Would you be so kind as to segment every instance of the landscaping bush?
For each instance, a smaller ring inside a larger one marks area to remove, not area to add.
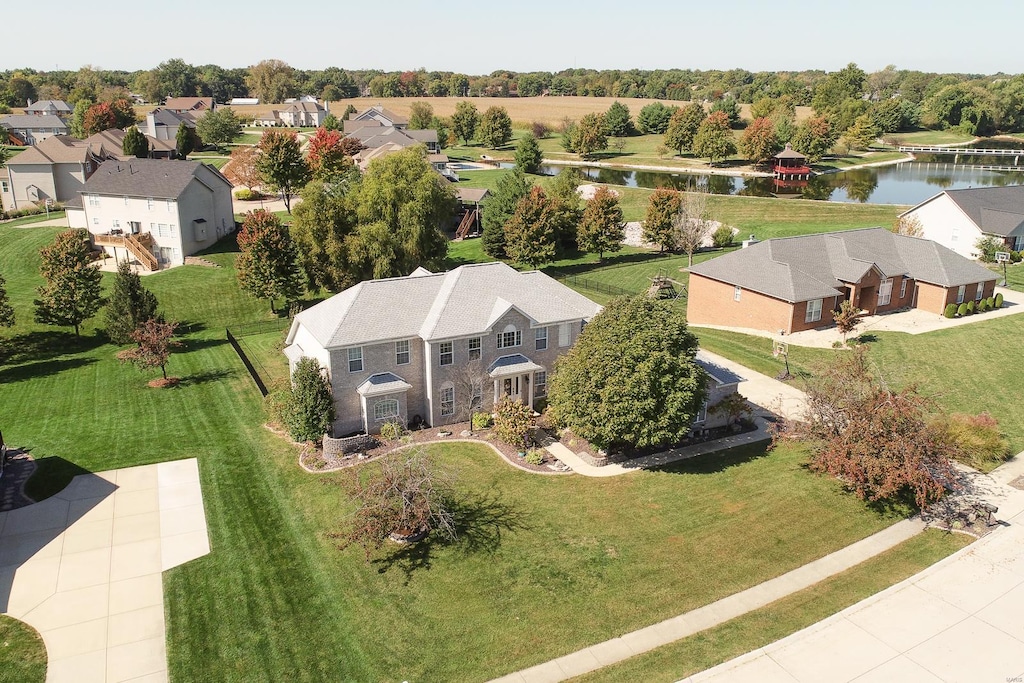
[[[957,306],[955,303],[951,303],[946,306],[944,313],[944,317],[952,319],[956,316],[957,312]]]
[[[974,301],[971,301],[967,302],[967,311],[968,315],[973,315],[976,311],[976,305]]]
[[[479,430],[488,428],[492,426],[494,422],[493,416],[490,413],[478,412],[473,415],[472,422],[473,429]]]
[[[977,307],[977,312],[981,313],[986,312],[988,309],[989,311],[987,299],[983,299],[978,302]]]
[[[290,407],[291,393],[289,389],[272,392],[264,398],[263,403],[269,419],[271,423],[283,426],[287,423],[288,417],[290,413]]]
[[[967,303],[961,303],[957,309],[957,315],[962,317],[969,314],[968,307]]]
[[[525,450],[527,435],[532,424],[532,412],[530,408],[521,402],[505,397],[496,406],[494,425],[497,436],[510,445],[521,450]]]
[[[392,420],[390,420],[385,422],[381,425],[380,434],[381,439],[390,442],[399,440],[403,435],[405,430],[399,422]]]
[[[1003,296],[1001,293],[997,293],[994,298],[994,308],[998,309],[1002,307],[1003,303]]]
[[[977,415],[959,414],[952,414],[943,422],[939,422],[934,426],[947,440],[952,457],[957,460],[972,467],[986,471],[993,469],[1008,458],[1010,454],[1008,444],[999,429],[998,421],[986,412]]]
[[[988,297],[986,300],[988,310],[991,310],[995,308],[995,301],[993,297]]]
[[[1018,263],[1024,260],[1024,252],[1018,251],[1010,251],[1010,263]]]
[[[733,241],[733,231],[731,227],[726,226],[722,226],[715,230],[712,236],[713,245],[717,248],[722,248],[730,246]]]
[[[544,453],[539,449],[532,449],[525,455],[525,461],[529,464],[536,466],[541,465],[544,460]]]
[[[263,195],[259,192],[245,188],[236,190],[234,194],[235,198],[242,201],[253,201],[261,199]]]

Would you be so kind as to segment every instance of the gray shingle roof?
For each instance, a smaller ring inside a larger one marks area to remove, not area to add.
[[[493,378],[544,370],[542,366],[538,365],[530,360],[525,356],[521,354],[513,354],[497,358],[487,369],[488,375]]]
[[[502,262],[465,265],[443,274],[427,274],[362,282],[300,313],[296,318],[324,348],[337,348],[412,337],[434,340],[484,334],[505,311],[515,307],[540,325],[590,318],[601,309],[598,305],[548,276],[536,271],[521,273]]]
[[[67,126],[63,120],[56,116],[50,114],[38,115],[27,114],[23,115],[7,115],[0,119],[0,125],[13,129],[56,128],[67,130]]]
[[[8,165],[64,163],[83,163],[89,158],[90,144],[86,141],[62,135],[54,135],[45,139],[17,154],[8,161]]]
[[[375,396],[407,391],[413,387],[398,375],[388,372],[371,375],[355,389],[360,395],[367,396]]]
[[[69,104],[62,100],[42,100],[25,107],[25,112],[28,113],[42,112],[48,110],[59,112],[70,113],[73,111]]]
[[[1024,234],[1024,185],[1013,186],[948,190],[944,193],[974,222],[983,233],[1004,236]]]
[[[883,228],[864,229],[768,240],[690,267],[690,272],[793,303],[842,294],[843,282],[858,282],[871,268],[877,268],[884,277],[908,275],[916,280],[946,287],[991,280],[996,278],[990,270],[929,240],[897,235]]]
[[[116,160],[106,161],[88,178],[80,193],[121,196],[146,197],[165,199],[176,199],[194,178],[202,164],[198,162],[145,159],[131,159],[126,161]],[[206,167],[219,177],[220,173],[211,167]]]

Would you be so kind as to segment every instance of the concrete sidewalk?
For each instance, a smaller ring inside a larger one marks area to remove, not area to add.
[[[982,539],[920,573],[825,620],[770,645],[686,679],[687,683],[728,683],[746,681],[801,683],[895,681],[914,683],[1018,681],[1024,676],[1024,541],[1024,492],[1001,484],[1024,472],[1024,461],[1020,456],[991,475],[976,475],[1000,511],[997,516],[1007,523]]]
[[[496,683],[554,683],[587,673],[692,635],[769,604],[862,562],[914,536],[924,529],[924,524],[917,519],[903,521],[860,541],[780,576],[697,609],[661,622],[524,670],[496,679]]]
[[[47,648],[47,682],[167,681],[167,673],[162,572],[210,552],[197,460],[191,459],[77,476],[57,496],[0,515],[0,610],[38,629]]]

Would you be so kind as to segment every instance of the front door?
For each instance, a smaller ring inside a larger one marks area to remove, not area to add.
[[[517,401],[521,401],[521,377],[517,375],[510,377],[506,377],[503,381],[503,395]]]

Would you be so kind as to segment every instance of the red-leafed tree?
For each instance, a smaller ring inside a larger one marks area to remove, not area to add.
[[[83,128],[84,126],[84,133],[87,137],[100,132],[116,127],[117,121],[117,116],[109,103],[99,103],[89,107],[85,114]]]
[[[740,140],[739,147],[742,154],[753,163],[758,164],[764,163],[773,157],[781,148],[777,136],[775,123],[769,118],[762,117],[754,120],[744,131]]]
[[[301,272],[298,266],[297,252],[288,230],[273,213],[260,209],[247,213],[237,238],[240,250],[236,265],[241,288],[254,297],[269,300],[273,312],[275,299],[282,298],[287,302],[295,301],[301,294],[303,289]]]
[[[339,146],[344,154],[349,157],[354,157],[359,152],[366,148],[359,139],[352,137],[346,137],[341,139]]]
[[[128,99],[120,98],[110,103],[110,108],[114,116],[114,127],[124,129],[134,125],[136,122],[136,113],[134,107]]]
[[[951,449],[945,434],[928,418],[934,407],[913,385],[898,390],[890,387],[871,372],[865,351],[859,347],[853,351],[836,355],[830,362],[815,368],[806,386],[807,402],[805,414],[794,420],[786,420],[773,436],[773,444],[788,439],[808,445],[812,451],[810,469],[835,476],[861,498],[873,501],[906,502],[922,507],[941,498],[956,479],[956,473],[947,456]]]
[[[226,168],[226,172],[238,183],[242,184],[252,192],[256,186],[261,184],[262,178],[257,164],[258,150],[251,146],[238,146],[231,153],[230,165]]]
[[[351,164],[351,160],[342,147],[342,135],[336,130],[329,130],[325,128],[319,128],[309,142],[307,154],[307,161],[312,172],[314,179],[328,181],[342,174]]]
[[[165,367],[173,349],[181,346],[181,343],[173,339],[176,326],[176,322],[163,322],[158,319],[150,319],[141,324],[130,336],[139,346],[121,351],[117,354],[117,358],[122,362],[134,364],[142,370],[158,367],[161,369],[165,387],[169,383]]]

